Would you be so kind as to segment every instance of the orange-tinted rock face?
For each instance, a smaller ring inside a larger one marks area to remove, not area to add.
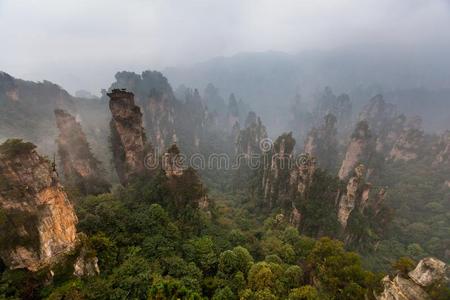
[[[58,180],[57,175],[49,161],[37,154],[32,144],[8,141],[0,147],[0,211],[2,216],[0,220],[0,255],[5,264],[11,269],[24,268],[35,271],[55,260],[58,256],[66,253],[75,247],[76,239],[76,227],[77,219],[73,207]]]
[[[146,174],[145,162],[146,156],[151,150],[147,144],[142,121],[142,114],[139,107],[134,104],[134,94],[121,90],[114,90],[107,95],[110,97],[110,109],[112,113],[112,119],[110,124],[111,130],[111,138],[114,162],[118,176],[122,184],[126,185],[134,177]]]
[[[59,129],[59,135],[57,139],[58,148],[58,152],[62,163],[64,175],[67,182],[72,181],[83,192],[87,194],[106,192],[110,184],[103,180],[99,168],[100,163],[96,160],[91,152],[88,142],[85,135],[82,130],[81,126],[72,115],[62,110],[55,110],[56,122]]]

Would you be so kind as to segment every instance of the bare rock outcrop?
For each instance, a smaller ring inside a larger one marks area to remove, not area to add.
[[[429,257],[421,260],[418,264],[415,269],[408,273],[409,277],[413,281],[417,284],[423,287],[431,286],[433,283],[444,280],[447,280],[446,273],[448,271],[445,263],[435,258]]]
[[[177,133],[175,132],[176,108],[177,103],[172,89],[167,79],[160,72],[154,71],[145,71],[140,74],[124,71],[119,72],[115,75],[116,81],[111,85],[110,90],[119,89],[126,89],[134,94],[136,105],[140,106],[143,117],[141,117],[149,139],[155,148],[162,152],[174,142],[177,138]]]
[[[111,139],[114,163],[120,182],[124,185],[128,184],[131,179],[137,176],[145,175],[148,171],[145,165],[145,160],[148,159],[147,155],[151,155],[152,151],[151,147],[147,142],[146,136],[144,130],[142,120],[142,114],[139,107],[134,104],[134,94],[123,90],[115,89],[109,94],[110,100],[109,106],[112,113],[112,119],[110,123],[111,133]]]
[[[369,194],[371,187],[370,183],[366,183],[364,179],[366,170],[364,165],[360,164],[360,165],[356,167],[354,172],[354,176],[349,179],[346,189],[346,192],[339,198],[338,209],[338,220],[344,230],[346,228],[349,217],[353,210],[357,207],[362,213],[367,206],[369,199]]]
[[[296,206],[294,199],[299,200],[300,202],[308,200],[309,192],[312,185],[315,172],[316,172],[317,166],[315,157],[314,157],[306,153],[295,159],[295,164],[290,172],[290,176],[289,181],[290,186],[291,204],[292,208],[290,214],[290,223],[295,227],[299,227],[301,222],[301,212]]]
[[[54,262],[59,257],[74,249],[76,242],[76,230],[77,218],[72,205],[59,181],[55,168],[48,160],[40,156],[35,150],[35,146],[30,143],[25,143],[20,140],[9,140],[0,146],[0,255],[3,261],[10,269],[25,268],[32,271],[36,271],[45,266]]]
[[[292,187],[294,192],[299,193],[303,199],[307,199],[307,193],[312,184],[314,174],[317,168],[316,159],[312,156],[304,152],[300,157],[296,159],[296,162],[290,174],[289,182]]]
[[[382,279],[382,283],[384,288],[383,292],[378,296],[377,295],[377,300],[431,300],[428,294],[419,286],[415,284],[410,280],[404,278],[398,275],[391,280],[388,275]]]
[[[446,276],[448,269],[447,265],[443,262],[435,258],[429,257],[421,260],[413,271],[409,272],[407,278],[400,274],[397,275],[391,280],[389,276],[384,277],[382,281],[384,288],[383,292],[375,298],[379,300],[431,300],[431,296],[427,293],[427,289],[435,284],[444,284],[448,279]]]
[[[271,141],[267,138],[267,134],[265,126],[262,123],[259,117],[253,112],[249,112],[245,123],[246,127],[240,131],[238,126],[232,131],[237,130],[237,135],[230,137],[234,143],[234,158],[232,163],[234,168],[233,175],[233,189],[238,190],[248,190],[249,192],[255,187],[248,184],[256,176],[258,171],[252,166],[257,162],[262,162],[263,153],[267,142],[267,146],[271,147]],[[240,123],[236,123],[237,126]]]
[[[313,183],[315,173],[317,169],[316,158],[307,153],[296,156],[293,151],[295,144],[295,140],[292,136],[292,133],[286,133],[278,137],[271,149],[263,154],[264,166],[262,170],[262,176],[261,193],[263,200],[263,206],[270,209],[274,207],[278,207],[284,209],[289,218],[290,223],[296,227],[300,226],[302,218],[302,213],[300,209],[297,205],[308,200],[311,187]]]
[[[100,274],[100,270],[98,264],[98,258],[94,254],[94,252],[90,251],[85,247],[81,247],[77,257],[73,266],[74,270],[73,274],[78,277],[94,276]]]
[[[57,109],[55,111],[56,123],[59,130],[59,135],[57,139],[58,152],[62,165],[63,172],[66,182],[73,184],[80,189],[83,194],[97,194],[107,192],[110,186],[102,177],[100,162],[95,158],[90,149],[88,142],[80,124],[72,115],[63,110]]]
[[[54,141],[57,131],[54,125],[53,112],[55,108],[61,108],[70,111],[74,111],[76,106],[76,99],[58,85],[45,80],[41,82],[35,82],[18,79],[0,71],[0,137],[14,137],[21,138],[34,143],[44,153],[48,154],[57,152]]]
[[[295,145],[295,140],[292,136],[292,133],[286,133],[277,138],[271,149],[264,154],[263,159],[265,165],[263,169],[262,186],[263,199],[267,207],[271,208],[276,205],[285,206],[289,206],[291,201],[290,192],[291,188],[289,179],[291,170],[290,165],[292,161],[293,150]]]
[[[179,202],[185,202],[184,205],[188,205],[193,203],[195,207],[200,209],[209,213],[210,201],[207,194],[206,189],[200,179],[200,178],[194,169],[186,167],[182,158],[182,155],[177,145],[173,144],[163,155],[161,165],[164,172],[169,181],[169,185],[176,196],[179,195],[180,199],[184,197],[190,198],[187,204],[185,200]]]
[[[183,175],[184,168],[182,158],[181,158],[179,149],[176,144],[173,144],[167,151],[164,155],[162,159],[162,167],[167,177],[179,176]]]
[[[311,129],[305,142],[304,152],[316,158],[321,168],[330,170],[334,167],[336,162],[338,153],[337,148],[337,130],[335,125],[337,121],[336,117],[332,114],[327,114],[324,119],[324,123],[321,127],[317,129],[315,128]]]
[[[344,160],[341,165],[338,175],[339,179],[344,180],[349,177],[351,173],[360,162],[367,165],[370,160],[372,153],[374,149],[374,143],[372,134],[368,124],[366,121],[360,121],[357,125],[351,137],[351,141],[348,145]]]

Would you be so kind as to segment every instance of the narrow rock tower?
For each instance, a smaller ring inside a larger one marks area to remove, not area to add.
[[[140,108],[134,104],[134,94],[123,89],[113,89],[111,93],[108,93],[110,100],[109,106],[112,113],[112,119],[110,123],[111,133],[111,142],[114,164],[120,181],[123,185],[127,185],[131,179],[138,176],[142,176],[147,173],[146,165],[146,161],[152,160],[146,154],[152,155],[151,146],[147,143],[142,120],[142,114]]]
[[[57,139],[58,153],[62,164],[65,182],[73,185],[80,189],[83,194],[97,194],[109,191],[109,185],[102,177],[100,170],[100,162],[95,158],[90,149],[88,142],[80,124],[76,121],[75,117],[63,110],[57,109],[55,111],[56,123],[60,133]]]

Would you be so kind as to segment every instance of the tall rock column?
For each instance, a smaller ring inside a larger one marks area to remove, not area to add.
[[[354,175],[348,182],[345,193],[339,198],[338,209],[338,220],[341,225],[343,229],[345,229],[350,215],[355,208],[357,208],[362,212],[368,204],[371,185],[364,181],[365,168],[362,164],[355,168]]]
[[[292,169],[290,173],[290,177],[289,182],[291,189],[291,197],[292,201],[291,203],[292,209],[290,215],[290,223],[295,227],[299,227],[301,222],[301,213],[296,206],[295,201],[299,196],[300,201],[307,201],[308,199],[310,189],[313,182],[313,177],[316,170],[316,159],[312,156],[308,154],[303,154],[296,160],[295,165]]]
[[[77,219],[73,207],[59,182],[55,167],[46,159],[40,156],[35,150],[35,146],[31,143],[25,143],[20,140],[9,140],[0,146],[0,256],[5,265],[11,269],[24,268],[32,271],[36,271],[54,261],[61,255],[65,254],[74,249],[76,242],[76,229]]]
[[[284,207],[290,204],[291,199],[290,195],[291,187],[289,182],[290,178],[291,167],[293,151],[295,145],[295,141],[291,132],[286,134],[286,133],[277,138],[271,150],[263,154],[264,164],[263,170],[262,187],[263,198],[268,207],[272,208],[277,205]]]
[[[365,121],[360,121],[356,126],[355,130],[351,137],[351,140],[347,148],[345,158],[342,163],[338,175],[339,179],[344,180],[348,178],[353,170],[359,163],[363,163],[367,165],[374,150],[374,144],[371,132],[369,129],[368,123]]]
[[[334,167],[336,162],[338,153],[337,146],[337,130],[335,126],[337,121],[336,117],[332,114],[327,114],[324,119],[324,123],[319,129],[313,128],[310,132],[305,142],[304,152],[312,156],[316,157],[320,166],[324,169],[330,170]]]
[[[133,93],[118,89],[114,89],[111,93],[108,93],[110,100],[109,106],[112,113],[112,119],[110,123],[111,133],[111,139],[114,163],[120,181],[123,185],[127,185],[131,179],[137,176],[141,176],[147,173],[145,162],[147,154],[151,154],[151,146],[147,144],[146,137],[144,132],[141,109],[135,105]]]
[[[100,170],[100,163],[93,155],[91,151],[87,140],[81,126],[72,115],[63,110],[57,109],[55,111],[56,123],[60,133],[57,139],[58,153],[61,161],[66,182],[72,183],[77,187],[85,194],[97,194],[109,191],[109,185],[102,177]]]

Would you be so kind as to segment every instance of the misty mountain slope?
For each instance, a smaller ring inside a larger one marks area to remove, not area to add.
[[[385,46],[374,45],[356,48],[327,51],[310,51],[297,54],[290,54],[279,52],[243,53],[228,57],[220,57],[200,63],[182,67],[167,68],[164,72],[174,86],[183,84],[201,89],[211,82],[225,93],[232,91],[242,96],[266,121],[275,132],[286,129],[285,117],[281,113],[274,117],[273,111],[287,113],[291,101],[298,92],[306,102],[312,102],[316,92],[329,85],[336,92],[347,92],[350,96],[356,112],[366,103],[368,99],[379,93],[386,93],[387,100],[398,105],[401,110],[408,110],[412,114],[421,114],[426,107],[427,111],[424,115],[425,123],[430,119],[428,130],[445,129],[444,124],[449,124],[447,114],[441,110],[442,103],[450,103],[450,92],[447,88],[450,82],[450,62],[439,60],[436,52],[407,49],[395,51]],[[410,96],[423,105],[410,105]],[[418,88],[421,92],[416,94]]]
[[[38,83],[17,79],[1,71],[0,76],[0,138],[5,139],[5,138],[20,137],[36,143],[48,152],[54,149],[54,139],[51,137],[56,136],[56,127],[54,126],[53,110],[59,108],[73,111],[75,106],[73,97],[64,90],[55,84],[45,81]]]
[[[73,97],[65,90],[59,86],[48,81],[38,82],[27,81],[15,78],[5,72],[0,72],[0,140],[5,140],[9,138],[20,138],[35,143],[40,151],[46,155],[51,156],[57,151],[55,142],[58,132],[55,121],[54,109],[63,109],[77,116],[85,131],[93,151],[102,162],[108,166],[110,159],[108,155],[109,115],[107,103],[99,99],[85,99]]]

